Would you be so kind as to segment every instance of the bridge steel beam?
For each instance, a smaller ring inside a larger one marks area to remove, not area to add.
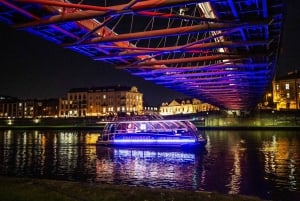
[[[263,20],[264,21],[253,22],[236,25],[232,25],[224,23],[204,24],[196,25],[192,26],[180,27],[165,29],[152,30],[152,31],[137,32],[124,34],[115,35],[103,37],[94,38],[86,41],[82,43],[83,45],[88,44],[105,43],[109,42],[126,41],[141,39],[147,39],[151,38],[168,36],[172,36],[177,35],[175,36],[191,33],[202,32],[217,31],[215,30],[224,31],[234,29],[238,27],[241,28],[247,28],[261,26],[265,26],[269,23],[267,21]]]
[[[68,3],[43,0],[21,0],[22,2],[35,3],[46,5],[66,7],[72,8],[85,9],[89,10],[78,11],[73,13],[63,14],[52,16],[46,19],[39,20],[27,23],[21,24],[14,26],[17,28],[21,28],[35,26],[45,25],[64,22],[84,20],[86,19],[116,15],[130,14],[134,12],[139,12],[144,11],[161,8],[179,6],[189,4],[197,4],[206,0],[174,0],[150,1],[144,1],[138,2],[130,8],[126,9],[123,8],[127,8],[128,4],[125,4],[107,7],[96,6],[92,6],[79,4],[74,4]],[[144,13],[145,15],[150,13]],[[155,15],[155,13],[152,14]]]
[[[266,41],[241,41],[237,42],[229,41],[225,41],[221,42],[216,42],[197,44],[186,47],[184,46],[176,46],[160,48],[143,48],[139,49],[138,47],[134,47],[124,48],[127,50],[116,54],[109,54],[105,56],[99,57],[95,57],[92,59],[97,60],[102,60],[113,59],[131,57],[135,57],[141,55],[149,54],[149,55],[153,54],[162,53],[169,53],[179,51],[192,52],[201,52],[204,50],[209,50],[218,48],[222,48],[226,47],[227,48],[238,47],[253,46],[257,46],[266,45],[269,43]],[[111,49],[112,45],[106,48]],[[105,49],[106,47],[105,46],[101,47]]]

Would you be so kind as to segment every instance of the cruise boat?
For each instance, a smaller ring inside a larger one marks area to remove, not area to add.
[[[137,116],[119,117],[115,117],[112,121],[106,122],[106,124],[96,143],[97,145],[106,146],[131,147],[152,147],[161,148],[187,148],[204,147],[207,141],[203,134],[200,133],[195,125],[191,121],[187,120],[180,120],[176,119],[172,120],[168,120],[164,119],[160,116],[148,115],[139,115]]]

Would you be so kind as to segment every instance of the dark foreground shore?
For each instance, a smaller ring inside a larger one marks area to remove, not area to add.
[[[201,192],[178,190],[162,189],[158,189],[142,187],[136,187],[115,185],[83,183],[78,182],[62,181],[41,179],[23,178],[0,176],[0,200],[3,201],[261,201],[261,199],[246,196],[234,195],[225,195],[209,192]]]

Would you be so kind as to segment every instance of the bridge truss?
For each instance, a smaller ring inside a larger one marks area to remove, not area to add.
[[[58,0],[0,0],[0,21],[21,30],[24,30],[71,50],[90,57],[95,60],[113,64],[117,68],[125,70],[132,74],[192,97],[194,97],[224,109],[245,110],[253,108],[261,99],[272,81],[276,65],[282,30],[283,18],[283,5],[282,0],[103,0],[99,1],[87,0],[76,1]]]

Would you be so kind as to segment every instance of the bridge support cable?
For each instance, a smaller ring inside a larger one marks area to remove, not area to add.
[[[93,58],[95,60],[117,59],[119,57],[125,58],[128,57],[135,57],[141,55],[150,54],[148,55],[157,54],[167,54],[171,52],[181,51],[183,50],[186,52],[194,52],[201,53],[208,50],[219,48],[231,48],[236,47],[253,46],[257,46],[266,45],[269,43],[266,41],[241,41],[237,42],[229,41],[226,41],[222,42],[218,42],[204,43],[192,45],[185,48],[184,46],[167,47],[163,48],[150,48],[128,47],[124,47],[125,51],[123,51],[117,54],[109,54],[105,56]],[[114,46],[99,46],[104,49],[109,49],[114,48]]]
[[[52,16],[47,19],[39,20],[22,24],[14,26],[18,28],[35,26],[51,24],[64,22],[84,20],[94,18],[105,17],[113,15],[121,15],[130,14],[136,12],[146,11],[154,9],[165,8],[184,5],[189,3],[189,5],[199,3],[199,0],[174,0],[152,1],[144,1],[138,2],[134,5],[131,6],[131,8],[125,9],[129,4],[118,5],[109,7],[93,6],[80,4],[74,4],[61,2],[57,1],[37,0],[19,0],[19,2],[37,3],[39,4],[57,6],[74,8],[81,9],[89,9],[85,10],[79,11],[65,15],[61,14]]]

